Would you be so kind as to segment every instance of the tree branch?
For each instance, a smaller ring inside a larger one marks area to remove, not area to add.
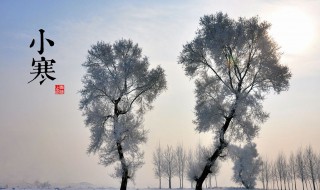
[[[111,97],[103,90],[95,86],[97,85],[94,84],[92,85],[96,88],[95,89],[99,91],[105,96],[112,102],[114,101],[112,97]],[[100,96],[102,95],[97,95]]]
[[[231,87],[225,82],[215,70],[207,61],[204,57],[204,61],[201,62],[204,63],[208,68],[209,66],[209,69],[213,71],[216,76],[229,90],[233,91]]]

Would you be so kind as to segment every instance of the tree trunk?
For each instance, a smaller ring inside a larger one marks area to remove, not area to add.
[[[118,99],[114,101],[114,121],[113,126],[114,134],[117,140],[116,144],[120,162],[121,162],[122,176],[120,190],[126,190],[129,177],[128,166],[124,157],[123,150],[122,146],[117,133],[116,133],[118,126],[118,116],[119,116],[121,111],[120,110],[118,107],[118,103],[120,102],[121,98],[118,98]]]
[[[312,179],[313,189],[316,190],[315,179],[314,175],[312,173]]]
[[[183,181],[184,183],[184,173],[182,171],[182,190],[184,186]]]
[[[312,190],[312,180],[313,179],[309,180],[309,182],[310,190]]]
[[[295,173],[294,175],[294,180],[295,190],[297,190],[296,179]]]
[[[217,184],[217,179],[215,174],[215,178],[216,188],[218,187]]]
[[[126,168],[124,172],[123,170],[123,174],[121,184],[120,190],[126,190],[127,188],[127,184],[129,176],[128,175],[128,169]]]
[[[169,182],[169,189],[171,189],[171,178],[170,176],[168,180]]]
[[[161,189],[161,177],[159,177],[159,189]]]
[[[220,142],[213,154],[209,159],[200,176],[196,181],[196,190],[202,190],[202,187],[203,183],[208,175],[211,171],[210,169],[222,152],[227,145],[227,144],[224,139],[224,135],[229,126],[230,123],[234,115],[235,111],[235,109],[232,109],[231,112],[230,116],[226,118],[226,120],[223,126],[220,131],[219,136],[220,134]]]
[[[250,187],[242,180],[241,179],[242,184],[246,189],[250,189]]]
[[[120,190],[126,190],[127,188],[128,179],[130,178],[129,175],[128,171],[128,167],[127,165],[124,157],[121,143],[117,143],[117,148],[119,156],[119,159],[121,163],[122,175],[121,185]]]

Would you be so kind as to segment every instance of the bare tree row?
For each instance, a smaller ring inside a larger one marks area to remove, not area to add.
[[[172,186],[172,178],[176,176],[179,178],[179,188],[184,188],[184,180],[187,176],[187,180],[191,182],[192,189],[194,184],[201,173],[201,167],[198,166],[206,163],[206,159],[210,156],[208,149],[199,145],[194,151],[190,150],[186,154],[186,151],[181,144],[174,148],[171,146],[167,145],[165,149],[161,148],[160,144],[153,153],[153,158],[154,172],[155,176],[159,179],[159,188],[162,189],[162,179],[164,178],[168,180],[168,186],[171,190]],[[219,167],[218,163],[211,167],[211,172],[208,178],[205,183],[207,187],[212,187],[212,177],[215,176],[216,185],[217,187],[216,175],[219,171]]]
[[[262,183],[264,189],[270,189],[293,190],[302,189],[298,187],[301,186],[303,190],[315,190],[320,189],[320,154],[315,152],[311,146],[309,146],[304,149],[301,148],[294,153],[292,152],[288,158],[284,153],[279,153],[277,157],[273,162],[267,159],[263,160],[263,164],[261,170],[259,178]]]

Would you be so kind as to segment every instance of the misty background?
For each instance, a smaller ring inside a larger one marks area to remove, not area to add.
[[[142,48],[142,54],[148,56],[152,68],[160,64],[165,70],[169,88],[156,99],[153,109],[146,114],[144,125],[149,132],[147,143],[141,147],[145,150],[145,165],[137,171],[136,183],[128,186],[145,187],[157,187],[158,183],[153,173],[152,153],[160,142],[162,146],[171,145],[175,147],[178,143],[183,143],[185,149],[193,148],[199,144],[210,145],[212,141],[212,134],[199,134],[194,131],[194,83],[185,76],[177,60],[183,44],[192,40],[199,25],[199,19],[204,15],[223,11],[233,18],[241,16],[250,17],[258,15],[263,20],[269,21],[272,25],[270,33],[279,44],[283,53],[281,62],[289,67],[293,75],[289,91],[278,95],[270,94],[264,104],[266,111],[270,113],[270,119],[262,125],[259,137],[255,140],[260,156],[274,159],[281,150],[287,154],[310,144],[318,153],[320,141],[319,99],[320,91],[320,65],[319,61],[320,39],[319,33],[320,29],[320,2],[315,0],[299,1],[235,1],[184,0],[173,1],[73,1],[16,1],[2,0],[0,4],[0,148],[0,184],[15,184],[25,182],[32,183],[36,180],[59,184],[86,182],[105,186],[118,187],[119,181],[108,176],[113,172],[113,167],[106,168],[98,163],[97,155],[86,155],[90,133],[84,124],[84,118],[78,108],[80,96],[78,92],[82,87],[81,79],[85,71],[81,65],[86,59],[87,52],[98,40],[111,43],[122,38],[131,40]],[[43,54],[46,58],[55,60],[53,76],[57,79],[53,81],[47,79],[41,86],[38,79],[28,84],[34,77],[31,64],[33,58],[37,59],[41,57],[38,53],[41,28],[45,30],[44,37],[54,41],[55,45],[51,48],[45,40]],[[217,179],[219,186],[232,186],[231,177],[232,162],[224,162]],[[54,84],[65,84],[65,95],[56,95],[54,92]],[[28,48],[33,38],[35,43],[34,48]],[[178,180],[174,178],[173,187],[177,186]],[[190,185],[185,181],[185,187]],[[165,188],[167,183],[163,181]]]

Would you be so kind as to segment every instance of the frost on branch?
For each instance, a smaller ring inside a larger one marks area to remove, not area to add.
[[[232,145],[229,146],[229,152],[231,157],[234,162],[233,171],[233,180],[237,183],[242,184],[245,188],[249,189],[253,189],[255,187],[257,178],[260,171],[260,169],[262,165],[262,161],[258,154],[257,149],[256,151],[256,146],[253,142],[252,144],[248,144],[243,147],[243,148]]]
[[[136,169],[142,165],[143,152],[139,148],[140,144],[146,142],[146,132],[143,128],[142,122],[144,113],[148,110],[152,108],[152,103],[159,94],[166,89],[166,83],[164,71],[160,66],[153,69],[149,69],[149,62],[147,57],[141,55],[142,51],[139,47],[130,40],[123,39],[116,42],[112,45],[103,42],[99,42],[88,51],[87,61],[83,65],[87,71],[82,80],[84,87],[80,92],[81,94],[80,108],[83,112],[86,126],[90,128],[91,134],[91,142],[87,153],[98,153],[100,157],[100,163],[106,166],[116,163],[115,177],[122,177],[121,190],[126,189],[127,179],[132,179]]]
[[[121,142],[123,154],[126,156],[127,165],[129,172],[130,179],[134,177],[134,173],[137,169],[141,167],[143,163],[144,163],[142,159],[144,154],[142,150],[140,150],[139,145],[146,142],[146,137],[147,131],[142,128],[142,121],[138,117],[136,120],[132,114],[127,113],[127,114],[120,117],[119,118],[116,130],[111,129],[107,129],[105,134],[105,138],[108,139],[108,143],[106,143],[99,149],[100,164],[107,166],[118,162],[119,158],[117,150],[117,142]],[[115,170],[116,171],[113,177],[121,177],[122,173],[120,165],[118,165]]]
[[[163,156],[162,164],[161,169],[162,167],[163,176],[168,179],[168,183],[169,189],[171,189],[172,179],[177,173],[177,164],[176,155],[174,154],[174,150],[172,147],[172,146],[167,145],[167,147],[164,151],[162,156]]]
[[[261,125],[269,117],[268,113],[264,112],[262,104],[265,97],[268,93],[273,91],[277,93],[288,90],[291,74],[288,67],[280,64],[280,58],[279,47],[268,34],[268,30],[271,25],[266,22],[261,22],[258,17],[246,18],[241,17],[237,20],[232,19],[226,14],[219,12],[214,15],[205,15],[200,20],[200,26],[194,39],[190,42],[184,45],[179,57],[178,63],[182,65],[185,71],[186,75],[195,80],[196,88],[195,92],[196,98],[196,103],[195,110],[196,118],[194,122],[197,126],[196,131],[203,132],[213,131],[215,138],[214,142],[217,147],[204,167],[197,183],[196,189],[201,190],[204,181],[210,171],[210,167],[221,154],[230,141],[246,141],[250,142],[258,133]]]
[[[268,114],[262,110],[262,102],[266,93],[272,90],[278,93],[288,89],[291,75],[288,68],[279,63],[280,57],[279,48],[267,32],[271,25],[266,22],[259,22],[259,18],[255,17],[248,19],[240,17],[237,21],[229,18],[227,15],[220,12],[215,15],[207,15],[201,18],[200,23],[200,27],[194,40],[186,44],[183,49],[179,58],[179,63],[183,65],[186,75],[196,79],[196,96],[197,100],[196,109],[196,118],[195,122],[197,126],[196,130],[200,132],[205,132],[211,130],[218,131],[225,121],[225,118],[230,116],[231,111],[235,109],[231,126],[231,135],[237,139],[244,137],[249,140],[256,136],[259,124],[263,123],[268,118]]]
[[[194,181],[198,181],[196,180],[200,177],[202,170],[202,169],[206,164],[212,153],[211,152],[212,148],[207,148],[200,145],[196,148],[196,149],[194,153],[190,152],[189,154],[188,161],[187,176],[189,180],[189,181],[193,182]],[[211,166],[210,171],[210,175],[215,175],[219,172],[220,166],[219,162],[216,162]]]

